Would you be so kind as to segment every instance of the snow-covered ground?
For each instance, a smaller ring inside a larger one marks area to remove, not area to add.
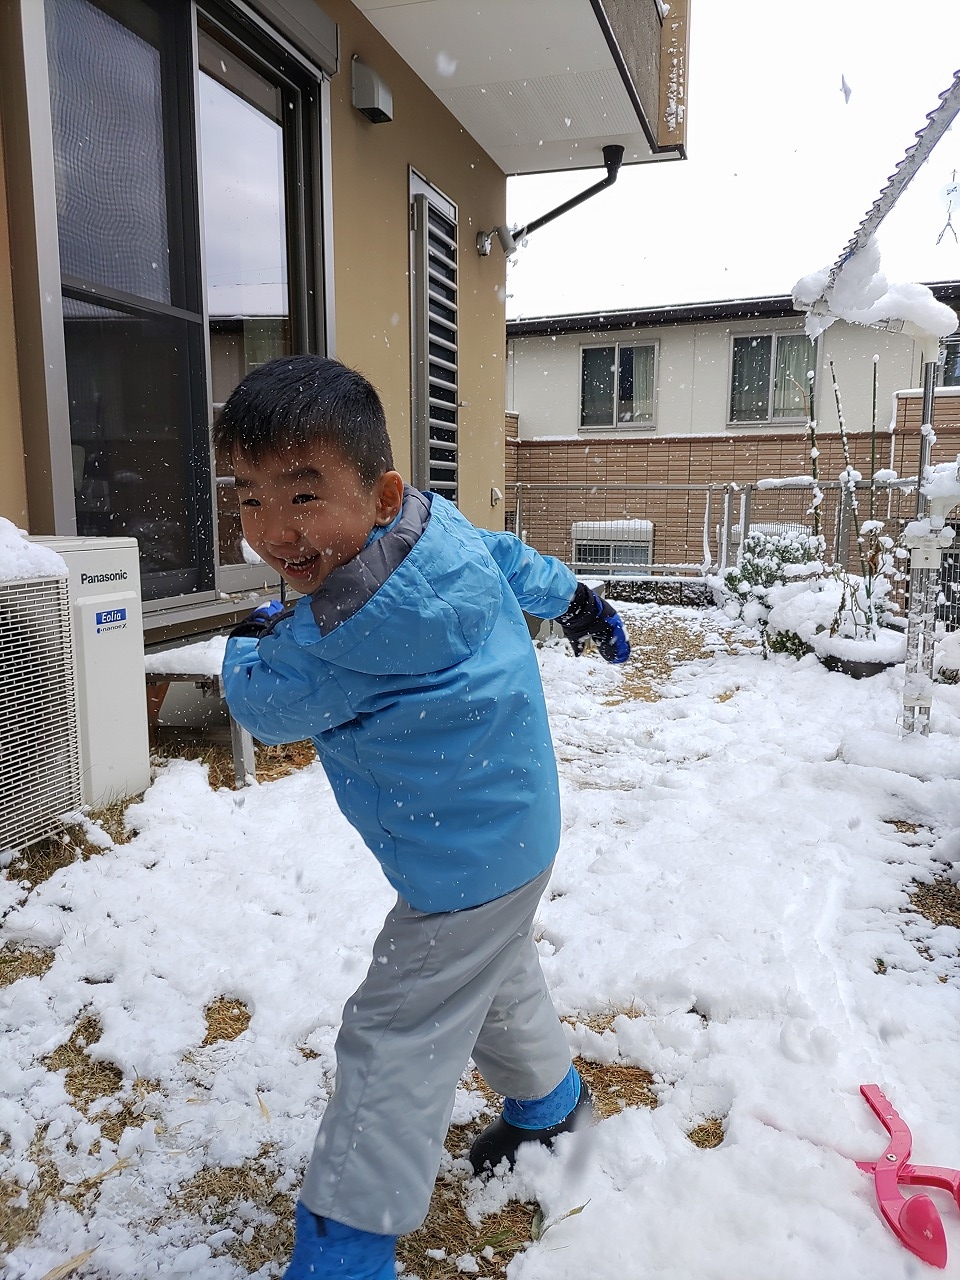
[[[511,1261],[508,1280],[792,1280],[920,1277],[926,1270],[880,1220],[870,1180],[854,1162],[879,1157],[887,1137],[859,1094],[860,1083],[877,1082],[913,1130],[916,1162],[960,1167],[960,930],[932,924],[908,908],[913,880],[949,875],[960,829],[960,688],[937,685],[930,737],[901,740],[897,726],[903,667],[858,683],[818,665],[727,644],[734,625],[718,613],[660,609],[658,617],[704,634],[712,656],[678,665],[652,702],[636,696],[635,677],[550,641],[540,654],[563,783],[564,836],[550,893],[540,911],[543,965],[576,1050],[589,1059],[641,1066],[654,1074],[659,1107],[623,1110],[580,1137],[524,1154],[515,1173],[482,1187],[453,1165],[472,1214],[499,1208],[508,1196],[539,1200],[551,1229]],[[180,760],[165,766],[130,816],[137,837],[63,869],[28,893],[17,881],[0,880],[3,942],[56,950],[51,968],[1,990],[0,1118],[2,1175],[28,1186],[42,1175],[53,1189],[37,1237],[6,1257],[10,1280],[38,1280],[68,1260],[94,1251],[70,1274],[116,1280],[153,1276],[237,1280],[252,1273],[224,1251],[259,1230],[264,1212],[248,1200],[225,1216],[203,1208],[202,1170],[260,1160],[281,1192],[295,1192],[330,1080],[339,1007],[363,976],[370,942],[392,897],[375,864],[337,812],[319,767],[239,792],[210,790],[202,766]],[[101,1032],[87,1056],[122,1067],[124,1088],[103,1105],[127,1120],[118,1144],[102,1139],[94,1102],[86,1118],[43,1060],[65,1042],[80,1018],[97,1018]],[[203,1046],[206,1008],[222,995],[244,1003],[253,1016],[240,1038]],[[947,1276],[960,1277],[960,1209],[934,1191],[948,1234]],[[724,1119],[724,1142],[704,1151],[685,1135],[710,1116]],[[619,1008],[625,1011],[601,1034],[575,1022]],[[651,620],[651,606],[622,606],[633,625]],[[456,1119],[476,1112],[476,1096],[461,1090]]]

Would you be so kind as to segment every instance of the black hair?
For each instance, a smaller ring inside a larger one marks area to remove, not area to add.
[[[229,455],[238,451],[259,463],[265,456],[316,444],[336,448],[356,468],[362,484],[371,488],[383,473],[394,468],[383,405],[375,388],[363,375],[336,360],[310,355],[275,358],[254,369],[237,385],[222,408],[213,428],[214,444]]]

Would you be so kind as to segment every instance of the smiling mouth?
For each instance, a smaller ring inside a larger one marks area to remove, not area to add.
[[[284,573],[293,576],[308,576],[318,565],[321,558],[318,552],[308,555],[302,556],[292,560],[284,558],[280,560]]]

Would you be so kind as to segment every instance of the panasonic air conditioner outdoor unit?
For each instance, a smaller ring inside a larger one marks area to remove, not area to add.
[[[69,573],[67,585],[75,662],[82,794],[83,802],[95,809],[144,791],[150,782],[149,748],[138,544],[132,537],[39,537],[31,540],[42,543],[63,558]]]
[[[625,519],[605,521],[582,521],[571,524],[572,556],[571,567],[576,574],[586,575],[624,576],[648,572],[653,559],[653,543],[654,527],[652,521],[641,519]]]
[[[78,723],[74,659],[67,578],[60,576],[40,576],[0,582],[0,851],[21,848],[58,830],[64,815],[79,808],[81,803]]]

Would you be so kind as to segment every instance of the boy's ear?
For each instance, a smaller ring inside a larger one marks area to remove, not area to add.
[[[392,522],[402,507],[404,482],[400,474],[392,470],[384,473],[377,482],[377,512],[376,521],[378,525],[386,525]]]

